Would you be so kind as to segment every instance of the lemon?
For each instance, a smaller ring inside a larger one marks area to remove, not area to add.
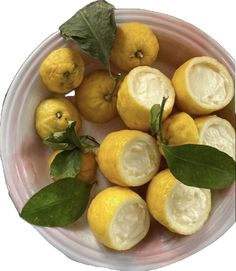
[[[124,122],[130,129],[134,129],[146,131],[150,129],[149,121],[150,111],[151,107],[155,104],[161,104],[163,97],[169,97],[165,105],[164,109],[163,120],[171,113],[174,103],[175,97],[175,93],[170,80],[162,73],[158,70],[147,66],[144,66],[135,68],[129,72],[122,83],[118,92],[117,108],[120,116]]]
[[[197,118],[196,117],[195,122],[199,131],[200,139],[200,144],[212,146],[213,147],[228,154],[230,156],[235,160],[235,131],[231,124],[226,120],[216,116],[217,115],[211,115],[213,116],[208,116]]]
[[[36,130],[39,136],[43,139],[45,139],[52,133],[65,130],[68,126],[68,121],[76,121],[76,129],[79,130],[81,126],[80,116],[75,106],[65,98],[51,98],[43,101],[37,106],[35,116],[35,124]]]
[[[111,61],[115,66],[124,71],[128,71],[135,67],[142,65],[152,65],[156,58],[159,50],[159,45],[157,37],[149,27],[143,24],[135,22],[127,23],[120,24],[117,28],[115,40],[111,54]]]
[[[90,228],[96,239],[104,245],[115,250],[126,250],[131,248],[141,241],[146,235],[149,229],[150,223],[150,218],[145,201],[136,193],[127,188],[117,187],[119,186],[114,186],[108,188],[97,194],[90,204],[87,217]]]
[[[187,186],[175,179],[175,178],[168,169],[167,169],[160,172],[153,178],[148,187],[146,199],[149,211],[156,220],[173,232],[184,235],[190,235],[201,229],[208,217],[211,209],[211,194],[210,190],[206,189]]]
[[[199,139],[198,130],[196,125],[192,117],[186,113],[185,112],[181,112],[173,115],[166,119],[163,124],[163,135],[165,140],[167,141],[168,145],[173,145],[192,144],[197,144],[199,143]]]
[[[203,115],[223,108],[232,100],[234,93],[234,86],[233,81],[227,69],[215,59],[211,57],[204,56],[200,57],[196,57],[189,60],[177,69],[172,79],[172,82],[176,92],[176,98],[178,107],[182,110],[190,114]]]
[[[110,95],[114,89],[116,84],[115,79],[111,77],[107,71],[99,70],[100,71],[95,71],[86,76],[79,88],[76,92],[76,99],[78,108],[81,113],[86,120],[97,123],[102,123],[107,122],[111,120],[117,116],[116,101],[117,100],[116,95]]]
[[[155,175],[159,168],[160,162],[160,153],[159,153],[156,141],[153,137],[146,133],[140,131],[130,130],[120,130],[109,134],[105,137],[101,144],[97,154],[97,161],[101,171],[110,182],[123,186],[139,186],[144,184],[151,180],[151,178]]]
[[[59,48],[59,49],[52,51],[44,60],[41,65],[39,70],[42,80],[48,89],[53,92],[60,93],[67,93],[74,89],[74,88],[78,87],[83,79],[84,73],[84,62],[79,52],[74,50],[70,48]]]
[[[97,166],[94,153],[90,152],[86,153],[81,153],[81,165],[80,172],[76,177],[81,180],[84,181],[91,183],[94,182],[96,173]],[[57,154],[61,152],[61,150],[54,150],[49,157],[48,162],[49,168],[50,166]]]

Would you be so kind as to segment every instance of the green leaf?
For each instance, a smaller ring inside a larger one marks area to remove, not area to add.
[[[70,177],[76,177],[76,175],[80,173],[81,163],[80,150],[76,148],[70,151],[66,150],[59,153],[56,156],[51,164],[50,169],[50,175],[54,180],[58,180]]]
[[[43,141],[44,144],[51,148],[55,150],[71,150],[75,148],[74,144],[72,144],[68,141],[66,131],[60,131],[62,132],[57,132],[50,134],[48,138]]]
[[[154,104],[151,109],[150,114],[150,120],[151,134],[154,136],[158,134],[159,134],[160,130],[159,132],[159,126],[160,116],[161,106],[158,104]]]
[[[154,104],[151,109],[150,114],[149,120],[151,129],[151,133],[154,137],[156,135],[161,143],[163,143],[162,130],[162,122],[164,107],[166,102],[168,98],[169,97],[163,97],[161,105],[158,104]]]
[[[74,222],[82,215],[86,208],[88,203],[91,185],[73,178],[67,178],[51,184],[45,187],[33,196],[28,201],[23,208],[20,214],[21,217],[28,222],[35,225],[49,227],[58,227],[65,226]]]
[[[93,150],[98,148],[101,145],[95,140],[96,139],[88,135],[82,135],[84,136],[80,136],[80,144],[82,151],[86,153],[87,152],[93,151]]]
[[[235,162],[230,156],[225,153],[218,150],[212,147],[204,145],[198,145],[190,144],[175,146],[168,146],[162,143],[162,147],[166,161],[171,172],[178,180],[187,185],[192,186],[203,188],[214,189],[222,189],[227,187],[231,185],[235,180]]]
[[[109,58],[115,37],[116,29],[116,25],[114,13],[114,6],[102,0],[98,0],[89,4],[80,10],[73,16],[67,21],[59,27],[62,36],[66,38],[70,38],[78,42],[81,48],[89,53],[94,57],[98,59],[102,62],[108,67],[110,72],[110,65]]]

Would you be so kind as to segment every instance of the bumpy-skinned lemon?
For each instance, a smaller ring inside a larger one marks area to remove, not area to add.
[[[173,232],[184,235],[190,235],[201,229],[208,217],[211,209],[211,194],[210,190],[206,189],[187,186],[178,181],[171,173],[168,168],[160,172],[153,178],[148,187],[146,199],[149,211],[156,220]]]
[[[159,45],[157,37],[149,27],[143,24],[135,22],[127,23],[120,24],[117,28],[115,41],[111,53],[111,60],[113,64],[121,70],[128,71],[135,67],[143,65],[152,65],[156,58],[159,50]]]
[[[147,66],[144,66],[135,68],[129,72],[126,76],[119,89],[118,93],[117,108],[120,116],[124,122],[130,129],[134,129],[146,131],[150,130],[149,120],[151,107],[155,104],[161,104],[163,97],[169,97],[165,105],[163,115],[164,120],[171,112],[174,104],[175,98],[175,93],[170,80],[162,73],[158,70]]]
[[[119,131],[113,132],[107,135],[101,144],[97,154],[97,161],[101,171],[110,182],[123,186],[139,186],[144,184],[151,180],[151,178],[155,175],[159,168],[160,162],[160,155],[156,141],[153,137],[146,133],[134,130],[121,130]]]
[[[117,99],[116,94],[112,95],[112,93],[116,85],[116,80],[110,76],[110,75],[107,71],[99,70],[100,71],[95,71],[91,73],[85,77],[82,83],[76,92],[76,99],[78,108],[81,113],[86,120],[97,123],[102,123],[107,122],[111,120],[117,116],[117,112],[116,103]]]
[[[87,152],[89,153],[81,153],[81,165],[80,172],[76,177],[81,180],[84,181],[91,183],[94,182],[96,173],[97,165],[95,158],[95,154],[91,152]],[[49,157],[48,162],[49,166],[50,168],[50,166],[57,154],[61,152],[61,150],[55,150],[57,151],[53,151]]]
[[[48,89],[53,92],[60,93],[67,93],[79,86],[83,79],[84,73],[84,62],[79,52],[70,48],[60,48],[53,51],[45,58],[40,67],[40,75],[44,83]]]
[[[90,228],[97,240],[106,246],[115,250],[127,250],[131,248],[141,241],[146,235],[149,229],[150,223],[150,218],[145,201],[136,193],[127,188],[115,186],[108,188],[97,194],[90,204],[87,217]]]
[[[215,59],[211,57],[204,56],[202,57],[196,57],[189,60],[177,69],[172,79],[172,82],[176,92],[176,98],[178,107],[182,110],[190,114],[202,115],[210,113],[223,108],[232,100],[234,93],[234,86],[232,78],[225,67]]]
[[[51,98],[42,101],[36,108],[35,117],[35,124],[36,130],[39,136],[43,139],[45,139],[52,133],[65,130],[68,126],[68,121],[76,121],[76,126],[77,132],[81,126],[81,122],[79,113],[75,106],[65,98]]]
[[[215,115],[211,115],[213,116],[208,116],[197,118],[196,117],[195,122],[199,131],[199,136],[200,144],[212,146],[213,147],[228,154],[229,155],[235,160],[235,131],[231,124],[226,120]]]
[[[167,142],[167,144],[172,145],[193,144],[197,144],[199,143],[199,139],[198,130],[196,125],[192,117],[186,113],[184,112],[180,112],[182,113],[177,113],[169,117],[164,121],[163,126],[163,134],[164,138]]]

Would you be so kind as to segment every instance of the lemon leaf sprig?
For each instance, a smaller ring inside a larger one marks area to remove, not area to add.
[[[99,147],[99,143],[92,137],[87,135],[78,136],[75,129],[76,127],[76,121],[68,121],[68,128],[64,131],[52,133],[48,138],[43,141],[43,143],[55,150],[63,150],[57,154],[53,160],[50,166],[50,175],[53,180],[59,180],[65,178],[73,178],[77,176],[80,172],[81,166],[81,159],[80,154],[86,152],[92,152]]]
[[[71,39],[78,43],[82,49],[89,53],[94,57],[100,60],[108,69],[111,75],[110,60],[110,54],[115,38],[116,29],[116,25],[114,13],[114,6],[110,4],[103,0],[98,0],[87,5],[81,9],[73,16],[59,27],[61,35],[66,39]]]
[[[20,216],[29,223],[40,226],[49,227],[60,227],[68,225],[76,221],[84,212],[88,204],[91,189],[92,185],[74,178],[66,178],[48,185],[43,188],[30,198],[21,211]]]
[[[150,112],[150,126],[152,135],[156,136],[163,150],[167,164],[171,172],[178,180],[186,185],[203,188],[212,189],[222,189],[231,185],[235,180],[235,161],[227,154],[218,150],[218,149],[209,146],[197,144],[189,144],[174,146],[168,146],[165,142],[162,135],[162,115],[167,98],[163,98],[161,105],[153,105],[153,106]]]

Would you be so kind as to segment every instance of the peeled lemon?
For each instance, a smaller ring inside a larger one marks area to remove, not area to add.
[[[149,229],[150,223],[150,218],[145,201],[136,193],[129,189],[116,186],[108,188],[97,194],[90,204],[87,217],[90,228],[97,240],[106,246],[115,250],[126,250],[131,248],[141,241],[146,235]]]
[[[234,159],[235,159],[235,131],[231,124],[226,120],[216,116],[217,115],[213,115],[211,116],[201,117],[195,119],[195,122],[199,131],[200,140],[200,144],[207,145],[217,148],[217,149],[226,153]]]
[[[79,130],[81,126],[81,121],[80,116],[76,107],[69,101],[65,98],[51,98],[42,101],[36,108],[35,119],[35,125],[38,135],[43,139],[45,139],[52,133],[65,130],[68,126],[68,121],[76,121],[76,129]]]
[[[192,117],[186,113],[184,112],[180,112],[182,113],[177,113],[169,117],[164,121],[163,126],[163,134],[164,138],[170,146],[171,145],[194,144],[199,144],[199,139],[198,130],[196,125]]]
[[[123,186],[139,186],[144,184],[151,180],[151,178],[155,175],[159,168],[160,162],[160,155],[156,141],[153,137],[146,133],[134,130],[120,130],[122,131],[113,132],[107,135],[101,144],[97,154],[97,161],[101,171],[110,182]]]
[[[91,183],[95,181],[95,177],[96,173],[97,165],[95,158],[95,154],[91,152],[87,152],[89,153],[81,153],[81,166],[79,174],[76,177],[81,180],[87,182]],[[57,154],[61,152],[61,150],[54,150],[49,157],[48,162],[49,166],[50,166]]]
[[[118,25],[116,33],[115,41],[111,53],[111,61],[115,66],[124,71],[128,71],[135,67],[142,65],[152,65],[156,58],[159,50],[159,45],[158,40],[156,36],[150,28],[146,25],[140,23],[134,22],[129,22]]]
[[[162,73],[157,69],[146,66],[142,66],[133,69],[127,75],[122,83],[120,88],[118,92],[117,109],[120,116],[124,122],[130,129],[134,129],[146,131],[150,130],[149,120],[151,107],[155,104],[161,104],[163,97],[169,97],[165,105],[163,115],[164,120],[171,112],[174,104],[175,98],[175,93],[170,80]]]
[[[84,62],[79,52],[70,48],[59,48],[59,49],[52,51],[43,61],[41,65],[39,70],[42,80],[48,89],[53,92],[60,93],[67,93],[79,86],[82,81],[84,74]]]
[[[195,57],[189,60],[177,69],[172,79],[172,82],[176,92],[176,98],[178,107],[182,110],[190,114],[203,115],[223,108],[232,100],[234,93],[234,86],[232,78],[226,68],[214,58],[205,56],[200,57]]]
[[[190,235],[200,230],[208,218],[211,208],[211,194],[210,190],[206,189],[187,186],[178,181],[171,173],[168,168],[160,172],[153,178],[148,187],[146,199],[149,211],[156,220],[171,231],[183,235]]]
[[[116,84],[116,80],[110,76],[110,75],[107,71],[99,70],[98,71],[94,71],[87,75],[80,86],[76,92],[76,99],[78,108],[80,112],[86,120],[97,123],[102,123],[107,122],[115,118],[117,115],[116,100],[117,102],[116,92],[114,95],[110,95],[114,89]]]

